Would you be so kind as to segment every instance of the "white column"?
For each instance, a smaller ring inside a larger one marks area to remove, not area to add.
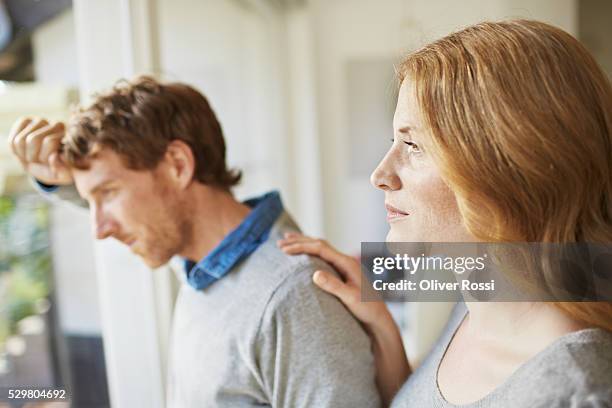
[[[316,91],[315,67],[313,43],[314,37],[312,23],[312,11],[305,6],[287,11],[287,45],[289,104],[288,112],[290,128],[290,162],[293,167],[294,179],[294,197],[295,215],[305,233],[320,237],[324,234],[323,215],[323,186],[321,170],[321,155],[318,130],[318,121],[316,103],[317,96]]]
[[[95,267],[99,284],[99,293],[104,345],[111,404],[115,407],[164,407],[165,401],[166,351],[173,297],[171,277],[167,267],[152,271],[120,244],[111,241],[95,243]],[[107,89],[119,78],[130,78],[139,73],[154,73],[158,71],[158,62],[154,0],[74,0],[75,28],[77,43],[81,99],[85,104],[94,91]]]

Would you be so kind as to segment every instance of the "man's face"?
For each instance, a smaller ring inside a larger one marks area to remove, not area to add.
[[[80,195],[89,202],[93,230],[97,239],[112,237],[128,246],[132,252],[140,256],[148,266],[155,268],[167,263],[171,257],[180,252],[189,236],[188,225],[184,216],[187,212],[181,203],[180,192],[175,189],[160,167],[154,170],[135,171],[125,167],[117,154],[107,149],[102,149],[90,159],[90,167],[86,170],[73,169],[73,178]]]

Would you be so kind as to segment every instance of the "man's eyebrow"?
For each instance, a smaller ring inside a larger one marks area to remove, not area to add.
[[[106,180],[101,182],[91,189],[88,194],[89,196],[93,196],[97,193],[103,188],[107,186],[115,181],[114,179],[108,179]]]

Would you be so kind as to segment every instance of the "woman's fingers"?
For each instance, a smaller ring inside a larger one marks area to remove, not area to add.
[[[334,256],[334,254],[342,255],[324,240],[312,238],[295,233],[285,234],[285,238],[278,241],[277,244],[281,249],[290,248],[292,252],[301,247],[302,252],[323,257],[322,252],[329,256]]]
[[[284,238],[279,240],[278,242],[279,246],[280,246],[301,242],[314,242],[318,240],[298,233],[287,233],[289,234],[285,234]]]
[[[283,243],[279,243],[279,248],[286,253],[293,255],[303,253],[320,256],[320,254],[323,250],[320,245],[316,242],[312,241],[293,241],[295,242]]]
[[[384,320],[389,314],[384,302],[367,300],[369,301],[362,301],[361,285],[350,282],[344,282],[330,272],[318,270],[313,276],[314,283],[320,288],[326,292],[338,298],[357,319],[367,327],[371,326],[377,322]]]
[[[335,296],[348,307],[355,304],[355,301],[359,301],[359,293],[358,289],[344,282],[340,279],[329,272],[320,270],[319,270],[314,273],[313,278],[314,283],[323,290]]]
[[[330,264],[347,280],[355,280],[359,279],[360,269],[359,263],[352,258],[339,252],[324,241],[307,238],[308,239],[295,240],[283,242],[279,242],[279,248],[286,253],[292,255],[305,253],[306,254],[317,256]]]

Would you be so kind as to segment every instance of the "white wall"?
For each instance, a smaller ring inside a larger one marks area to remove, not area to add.
[[[588,0],[579,2],[579,38],[587,47],[592,53],[608,76],[612,81],[612,48],[610,45],[612,41],[612,2],[608,0]]]
[[[281,16],[271,10],[264,10],[249,6],[249,2],[203,0],[160,0],[158,9],[161,70],[166,79],[183,81],[195,86],[206,95],[218,116],[226,138],[229,163],[244,170],[243,184],[237,189],[238,196],[257,194],[272,188],[280,188],[291,207],[292,196],[291,187],[292,172],[286,152],[288,148],[285,102],[286,70],[284,57],[283,36],[284,24]]]
[[[353,177],[349,174],[350,161],[359,159],[349,157],[351,138],[348,133],[346,68],[349,61],[356,60],[397,59],[402,48],[401,31],[402,1],[396,0],[382,3],[364,0],[348,1],[337,0],[333,1],[313,1],[312,31],[315,39],[315,54],[317,89],[317,103],[319,122],[319,137],[322,157],[321,166],[323,177],[325,234],[328,239],[344,250],[357,254],[361,241],[385,240],[383,196],[370,186],[367,176]],[[381,145],[387,145],[391,134],[374,134],[370,137],[379,139]],[[389,108],[392,113],[393,108],[391,103]]]
[[[76,43],[74,24],[74,17],[72,9],[68,9],[46,23],[35,31],[32,37],[32,43],[34,58],[34,71],[36,81],[41,83],[58,85],[76,88],[79,80],[78,73],[78,65]]]
[[[578,33],[578,5],[580,0],[505,0],[504,9],[504,18],[523,18],[540,20],[557,26],[565,30],[576,37]]]

